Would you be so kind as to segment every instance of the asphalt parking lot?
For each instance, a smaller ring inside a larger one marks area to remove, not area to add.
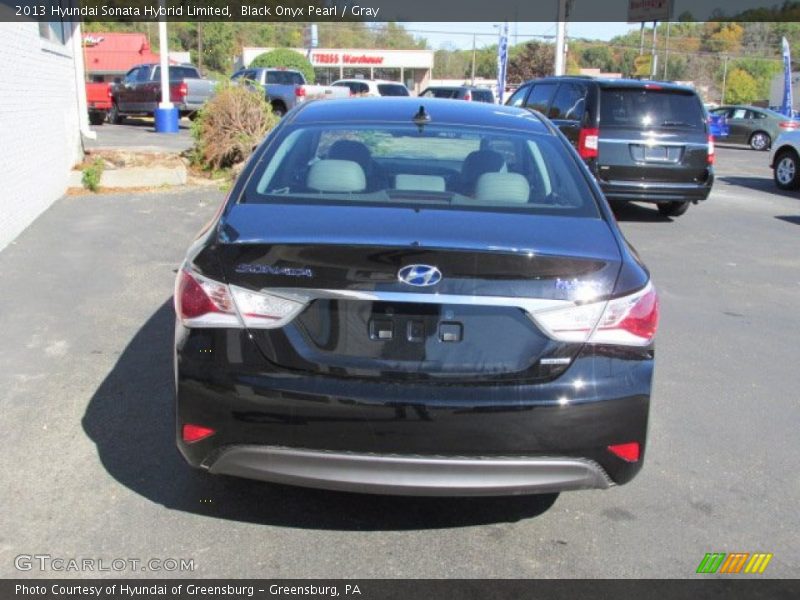
[[[180,153],[190,148],[193,143],[190,132],[191,121],[186,118],[179,120],[179,131],[174,134],[156,134],[153,119],[148,117],[128,117],[121,124],[115,125],[107,123],[89,128],[98,135],[94,141],[88,138],[84,140],[85,147],[89,150],[120,150],[150,152],[161,152]]]
[[[619,211],[620,226],[651,269],[663,302],[648,453],[643,471],[631,484],[616,489],[514,499],[420,499],[349,495],[205,476],[186,467],[173,446],[171,347],[173,318],[171,297],[174,273],[193,235],[213,213],[223,194],[207,190],[137,195],[67,197],[59,201],[0,255],[0,327],[5,341],[0,347],[0,436],[5,440],[0,513],[0,577],[77,576],[81,574],[15,570],[15,555],[46,553],[54,557],[195,559],[192,573],[104,573],[117,576],[272,577],[691,577],[706,552],[769,552],[775,555],[763,577],[796,577],[800,551],[799,401],[800,194],[776,192],[764,152],[719,147],[717,181],[711,199],[675,220],[660,217],[656,209],[634,204]]]

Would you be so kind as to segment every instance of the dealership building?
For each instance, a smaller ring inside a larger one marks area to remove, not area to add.
[[[314,67],[317,83],[326,84],[344,78],[382,79],[402,82],[412,91],[418,92],[427,86],[432,74],[434,55],[433,50],[394,50],[317,48],[310,51],[303,49],[293,49],[300,53],[306,55]],[[268,52],[273,48],[244,47],[236,64],[237,68],[247,67],[260,54]]]

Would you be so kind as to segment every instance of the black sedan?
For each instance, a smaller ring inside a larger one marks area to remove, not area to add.
[[[190,464],[209,472],[326,489],[410,495],[507,495],[607,487],[629,481],[641,468],[645,446],[659,304],[648,272],[621,234],[608,205],[580,157],[562,134],[540,115],[516,108],[433,99],[387,98],[309,102],[290,112],[254,153],[220,211],[190,248],[176,280],[175,362],[178,448]]]

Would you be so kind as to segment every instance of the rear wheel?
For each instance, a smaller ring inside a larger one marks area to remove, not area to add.
[[[771,137],[765,132],[761,131],[757,131],[752,134],[749,141],[749,144],[752,149],[759,151],[765,151],[770,147],[771,143]]]
[[[774,180],[777,187],[784,190],[793,190],[800,188],[800,177],[798,171],[799,164],[798,161],[798,155],[794,152],[790,150],[784,150],[779,153],[774,162]]]
[[[286,107],[282,103],[276,102],[272,104],[272,110],[275,115],[280,118],[286,113]]]
[[[89,112],[89,121],[91,125],[95,126],[99,126],[103,124],[106,118],[106,113],[102,112]]]
[[[124,117],[120,113],[116,102],[114,102],[109,112],[108,119],[110,123],[115,124],[120,124],[124,121]]]
[[[682,215],[687,212],[690,203],[687,201],[671,201],[673,202],[659,203],[658,206],[658,210],[661,215],[674,217]]]

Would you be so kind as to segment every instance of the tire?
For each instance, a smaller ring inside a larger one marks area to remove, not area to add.
[[[276,102],[272,104],[272,111],[277,117],[281,118],[285,115],[286,111],[286,107],[281,103]]]
[[[682,215],[687,212],[690,202],[686,201],[673,201],[671,202],[661,203],[657,204],[659,213],[663,216],[672,217],[676,217]]]
[[[108,121],[113,124],[120,124],[124,122],[125,117],[120,114],[117,104],[114,102],[108,114]]]
[[[800,162],[796,153],[791,150],[782,150],[776,157],[774,161],[774,182],[779,189],[786,190],[797,190],[800,186]]]
[[[89,112],[89,121],[91,125],[96,126],[102,126],[106,119],[106,113],[102,112]]]
[[[749,140],[749,144],[752,149],[758,151],[764,151],[768,150],[771,144],[771,137],[766,132],[762,131],[755,131],[751,136]]]

